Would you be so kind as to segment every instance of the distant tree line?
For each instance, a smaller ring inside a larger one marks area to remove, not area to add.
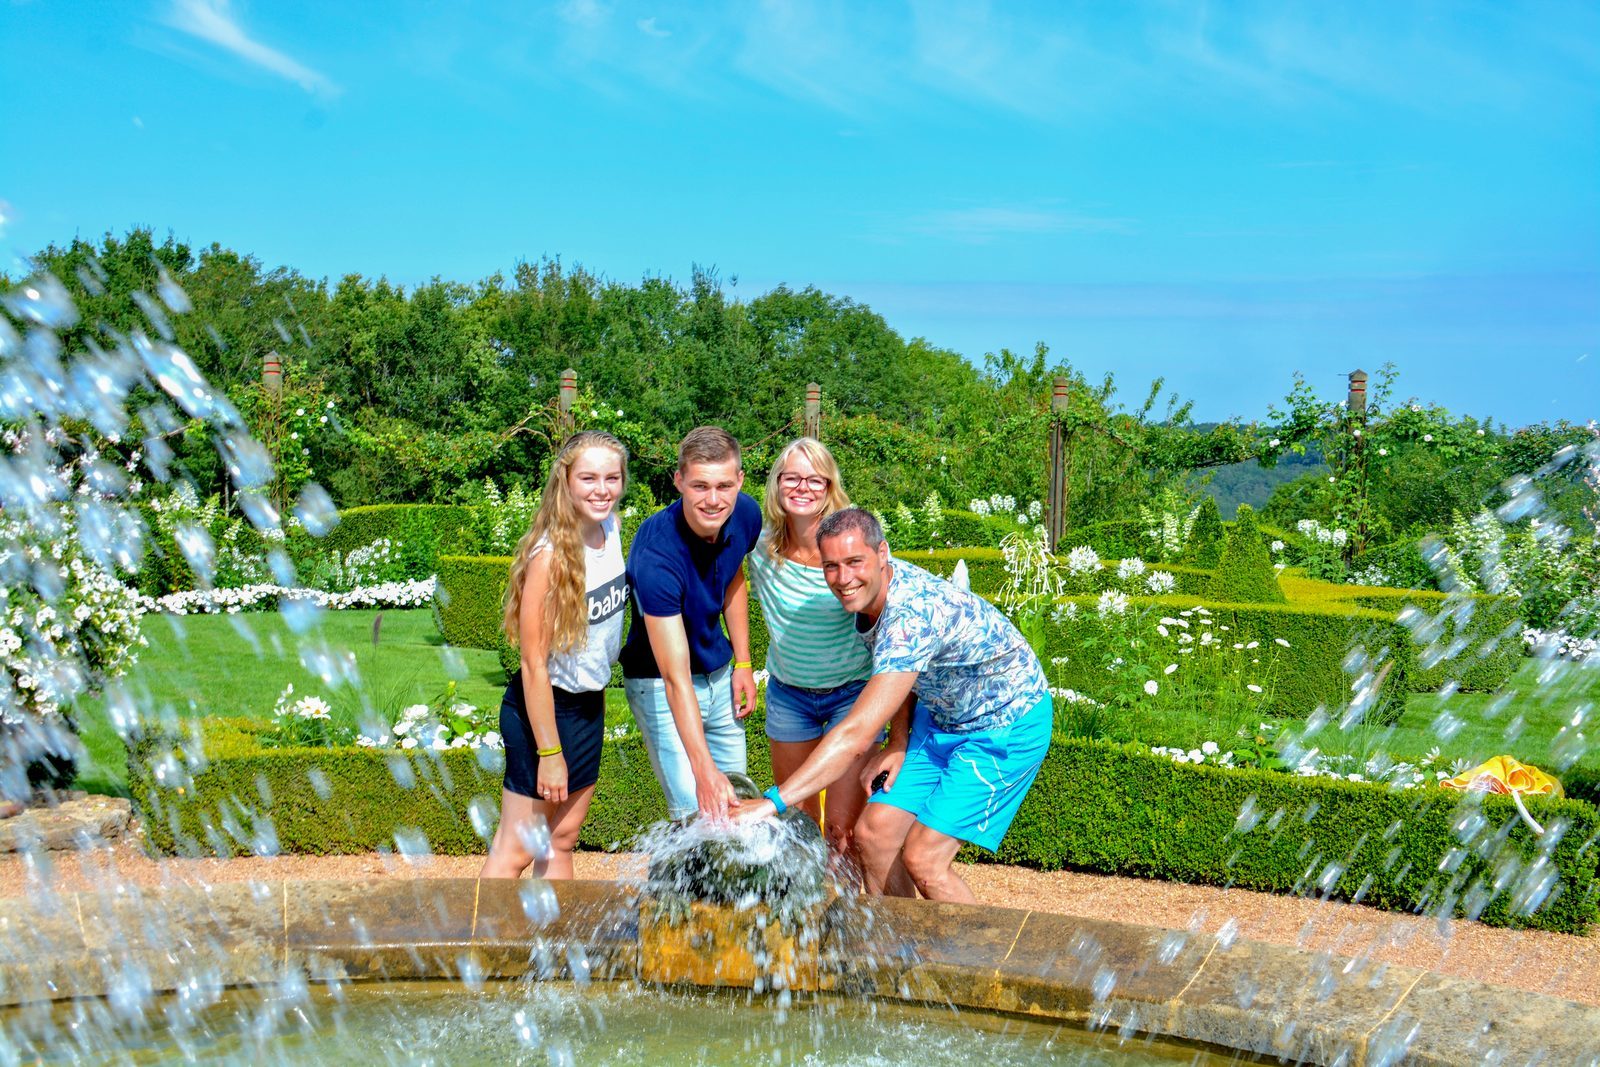
[[[137,228],[124,235],[47,247],[34,257],[35,266],[60,278],[79,304],[80,322],[62,336],[69,349],[165,328],[213,383],[227,390],[284,464],[284,479],[320,481],[339,504],[460,499],[488,478],[502,485],[538,482],[557,432],[554,405],[561,370],[575,367],[582,387],[576,421],[617,432],[633,451],[635,483],[657,499],[669,494],[674,442],[696,424],[721,424],[749,445],[748,468],[759,478],[774,449],[799,432],[805,382],[821,382],[825,399],[824,436],[838,449],[852,495],[880,509],[937,492],[949,504],[1002,493],[1023,501],[1045,498],[1049,383],[1058,374],[1071,379],[1072,457],[1068,512],[1072,525],[1136,516],[1138,504],[1162,489],[1193,487],[1196,471],[1223,470],[1235,503],[1273,493],[1269,515],[1322,506],[1308,481],[1253,485],[1247,471],[1321,460],[1311,402],[1256,423],[1193,424],[1189,406],[1153,383],[1139,404],[1122,406],[1111,376],[1092,382],[1040,344],[1033,353],[993,352],[980,367],[921,338],[905,339],[866,305],[807,286],[736,299],[713,271],[695,268],[686,286],[657,276],[625,284],[552,259],[525,263],[470,284],[437,278],[413,289],[351,273],[331,283],[214,244],[202,249]],[[1409,486],[1391,492],[1389,531],[1447,518],[1451,509],[1532,459],[1488,464],[1476,453],[1465,471],[1434,454]],[[220,463],[203,432],[170,434],[180,467],[202,495],[224,491]],[[193,309],[158,325],[136,293],[157,294],[166,286],[181,287]],[[1580,427],[1540,427],[1511,458],[1581,435]],[[262,360],[270,351],[282,358],[285,382],[281,396],[262,393]],[[1496,441],[1515,437],[1490,427]]]

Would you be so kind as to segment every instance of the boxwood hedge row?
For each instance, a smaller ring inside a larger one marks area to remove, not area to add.
[[[1034,787],[997,854],[998,861],[1049,870],[1067,868],[1356,900],[1394,910],[1445,912],[1499,925],[1581,932],[1597,917],[1596,846],[1600,813],[1580,802],[1533,799],[1529,809],[1551,832],[1537,840],[1522,826],[1509,799],[1422,789],[1398,793],[1378,785],[1297,778],[1273,772],[1175,764],[1136,746],[1056,737]],[[322,855],[425,845],[433,854],[482,854],[498,811],[501,781],[497,765],[467,750],[423,754],[357,749],[262,749],[258,723],[205,719],[203,754],[186,739],[151,735],[131,746],[129,784],[151,849],[164,854],[236,854],[255,850]],[[665,817],[664,803],[636,734],[606,746],[594,802],[580,839],[584,848],[626,848],[638,830]],[[762,785],[769,784],[767,751],[759,711],[749,725],[750,767]]]
[[[1451,613],[1442,594],[1323,585],[1286,573],[1284,581],[1293,602],[1286,604],[1208,604],[1220,625],[1229,625],[1233,641],[1259,641],[1278,664],[1271,677],[1264,709],[1276,715],[1302,716],[1321,704],[1336,708],[1347,702],[1355,675],[1345,668],[1348,654],[1358,646],[1391,665],[1383,687],[1390,694],[1436,690],[1449,679],[1469,691],[1493,691],[1516,671],[1521,647],[1515,636],[1516,602],[1483,596],[1454,604]],[[441,594],[435,607],[445,641],[456,645],[497,650],[508,671],[516,666],[516,652],[499,636],[500,603],[510,560],[504,557],[442,557],[439,566]],[[1103,664],[1081,652],[1104,625],[1095,613],[1095,596],[1066,598],[1077,607],[1077,617],[1054,622],[1048,629],[1048,656],[1066,661],[1049,667],[1055,683],[1094,695],[1101,686]],[[937,573],[947,574],[964,558],[975,590],[989,593],[1004,579],[998,551],[969,549],[905,553],[904,557]],[[1194,606],[1202,596],[1181,592],[1163,597],[1133,598],[1129,610],[1171,615]],[[764,663],[767,637],[758,602],[751,600],[751,652],[758,666]],[[1204,589],[1210,573],[1196,568],[1166,567],[1178,577],[1179,589]],[[1414,629],[1398,620],[1398,611],[1412,603],[1436,621]],[[1379,718],[1402,711],[1397,701],[1379,708]],[[1339,598],[1307,592],[1309,586],[1334,591]],[[1288,640],[1291,649],[1280,653],[1273,641]]]

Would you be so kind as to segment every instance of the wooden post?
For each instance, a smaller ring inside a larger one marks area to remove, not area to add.
[[[1068,408],[1069,379],[1063,376],[1056,376],[1053,383],[1050,410],[1050,476],[1048,496],[1048,548],[1052,553],[1056,552],[1064,536],[1067,507],[1067,444],[1064,417]]]
[[[1350,371],[1347,399],[1347,420],[1350,439],[1347,478],[1353,479],[1355,488],[1355,522],[1342,554],[1347,566],[1364,547],[1368,535],[1367,426],[1367,389],[1368,375],[1363,370]]]
[[[809,382],[806,387],[804,409],[803,435],[819,440],[821,439],[821,388],[819,383]]]
[[[1347,408],[1352,415],[1359,415],[1364,424],[1367,407],[1367,400],[1366,391],[1368,376],[1364,371],[1357,369],[1349,374],[1349,388],[1347,400]]]
[[[262,383],[265,390],[270,393],[276,395],[281,393],[282,385],[282,366],[281,359],[276,351],[269,351],[263,358],[263,364]]]
[[[558,398],[558,428],[563,438],[573,433],[575,425],[573,411],[577,390],[575,369],[569,367],[562,372],[559,383]]]

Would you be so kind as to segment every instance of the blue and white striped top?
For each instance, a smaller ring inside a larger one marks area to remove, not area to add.
[[[769,540],[764,536],[747,558],[750,581],[770,635],[765,667],[784,684],[811,689],[827,689],[867,678],[871,672],[871,654],[856,634],[853,614],[847,613],[825,582],[822,569],[787,560],[777,561],[769,552]]]

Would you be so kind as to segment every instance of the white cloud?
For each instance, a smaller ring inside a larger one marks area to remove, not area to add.
[[[228,0],[174,0],[167,21],[174,28],[216,45],[261,68],[294,82],[307,92],[319,96],[329,97],[338,95],[340,88],[328,78],[275,49],[251,38],[233,17]]]
[[[636,26],[640,31],[648,36],[659,38],[671,37],[671,32],[661,28],[657,25],[657,19],[653,16],[636,21]]]
[[[557,8],[558,16],[564,21],[572,25],[590,29],[597,28],[605,22],[609,15],[609,9],[597,0],[567,0]]]
[[[972,243],[987,243],[1003,236],[1065,233],[1070,232],[1129,232],[1132,227],[1131,219],[1092,216],[1038,207],[991,205],[933,212],[913,219],[910,226],[914,232],[951,238]]]

